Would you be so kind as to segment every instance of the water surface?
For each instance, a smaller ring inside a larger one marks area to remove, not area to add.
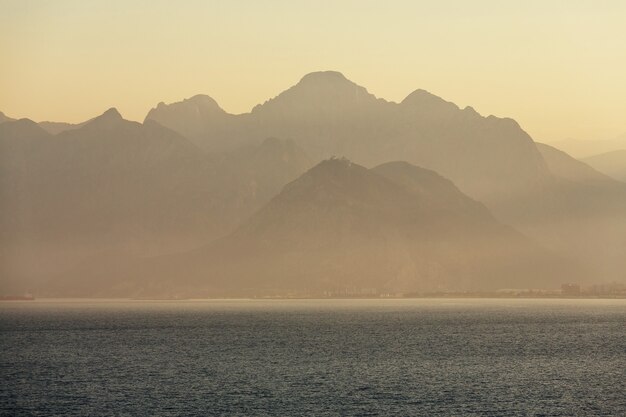
[[[123,415],[142,416],[165,415],[432,415],[555,416],[626,415],[626,300],[542,300],[408,299],[400,300],[279,300],[143,301],[45,301],[0,303],[0,415]]]

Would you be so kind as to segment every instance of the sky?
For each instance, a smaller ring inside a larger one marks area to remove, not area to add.
[[[536,141],[554,141],[566,138],[605,139],[626,133],[626,1],[535,0],[517,1],[320,0],[132,1],[106,0],[0,0],[0,110],[10,117],[43,120],[81,122],[115,106],[126,119],[142,121],[149,110],[159,102],[175,102],[199,93],[211,95],[228,113],[243,113],[296,83],[304,74],[319,70],[337,70],[378,97],[397,102],[419,87],[464,107],[470,105],[482,114],[515,118]]]

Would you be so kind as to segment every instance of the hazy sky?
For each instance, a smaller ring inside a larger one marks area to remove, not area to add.
[[[149,109],[160,101],[171,102],[200,93],[210,94],[228,112],[240,113],[288,88],[306,73],[317,70],[336,69],[377,96],[398,102],[415,89],[422,88],[462,106],[471,105],[482,114],[514,117],[537,140],[558,140],[566,137],[606,138],[626,132],[626,0],[459,1],[276,0],[176,1],[0,0],[0,110],[13,117],[28,117],[37,120],[81,122],[115,105],[127,119],[142,120]]]

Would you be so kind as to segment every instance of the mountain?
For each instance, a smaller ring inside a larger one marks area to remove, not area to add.
[[[65,131],[77,129],[83,126],[87,122],[76,124],[67,123],[63,122],[58,122],[44,121],[38,123],[41,127],[49,133],[55,135]]]
[[[494,218],[485,206],[462,193],[452,182],[433,171],[415,166],[403,161],[396,161],[382,164],[370,170],[407,189],[424,204],[429,206],[435,212],[445,213],[449,215],[479,219],[487,223],[495,222]]]
[[[67,130],[77,129],[86,123],[74,124],[62,122],[56,122],[44,121],[37,124],[46,131],[54,135]],[[0,124],[9,121],[14,121],[17,120],[6,116],[4,113],[0,112]]]
[[[591,156],[583,159],[584,162],[601,172],[615,179],[626,182],[626,149],[622,149],[613,151]]]
[[[278,192],[283,185],[295,178],[311,166],[306,156],[292,141],[270,139],[259,145],[218,157],[207,155],[184,137],[152,121],[142,124],[125,120],[114,108],[78,128],[52,135],[28,119],[0,124],[0,213],[0,223],[3,276],[34,285],[56,274],[61,273],[88,259],[99,259],[102,264],[92,263],[92,268],[99,268],[125,253],[134,256],[149,256],[187,250],[228,233]]]
[[[479,199],[510,192],[511,189],[524,189],[549,180],[550,175],[532,140],[513,120],[481,116],[471,108],[462,109],[423,90],[416,90],[399,104],[379,99],[338,72],[324,71],[305,75],[297,84],[245,114],[229,115],[219,108],[215,102],[204,96],[202,100],[211,110],[201,111],[196,98],[169,105],[161,104],[146,117],[187,136],[202,148],[211,151],[224,151],[271,136],[293,139],[316,161],[335,155],[342,155],[369,166],[392,160],[405,160],[436,171],[453,180],[462,190]],[[188,126],[194,126],[190,134]]]
[[[235,128],[234,122],[237,117],[227,113],[210,97],[206,95],[197,95],[188,99],[168,105],[161,102],[147,114],[145,121],[151,120],[178,132],[191,140],[198,146],[206,150],[217,151],[232,150],[236,148],[238,144],[220,142],[226,141],[230,135],[230,130]],[[214,136],[215,146],[206,146],[205,139],[206,135]]]
[[[374,166],[388,161],[401,160],[435,171],[454,182],[462,192],[486,205],[498,220],[511,225],[550,249],[568,256],[586,260],[596,271],[588,274],[602,280],[623,279],[621,258],[626,258],[626,247],[619,238],[620,234],[626,236],[626,213],[623,209],[626,191],[609,178],[603,177],[578,164],[568,156],[539,145],[512,119],[480,115],[471,107],[461,108],[424,90],[417,89],[398,104],[374,97],[365,89],[336,72],[326,71],[307,74],[297,84],[255,108],[249,113],[238,115],[221,114],[218,124],[207,123],[196,137],[198,147],[213,151],[239,147],[243,144],[271,136],[293,138],[315,162],[334,155],[342,155],[366,166]],[[157,122],[176,129],[173,122],[153,116]]]
[[[559,178],[577,182],[597,182],[595,183],[613,182],[610,177],[598,171],[591,166],[572,157],[566,153],[556,148],[546,144],[536,143],[537,148],[540,152],[550,171]]]
[[[595,140],[567,139],[553,142],[552,145],[557,148],[566,152],[576,158],[582,159],[603,153],[605,153],[617,150],[626,149],[626,133],[617,137],[611,139]]]
[[[0,112],[0,124],[9,121],[13,121],[16,119],[13,119],[7,116],[2,112]]]
[[[98,290],[100,294],[110,294],[123,289],[139,296],[218,296],[360,294],[493,290],[500,288],[554,287],[564,279],[576,275],[564,267],[562,260],[544,251],[512,229],[497,222],[484,206],[461,193],[452,183],[433,172],[401,162],[388,163],[370,170],[344,159],[330,159],[320,163],[283,188],[281,192],[230,235],[192,252],[127,263],[125,273],[116,272],[117,282],[107,281]],[[76,291],[90,291],[77,285]]]
[[[604,282],[625,280],[626,266],[626,184],[604,175],[586,164],[553,147],[543,144],[536,144],[553,176],[555,181],[511,200],[510,206],[503,209],[516,221],[512,222],[517,229],[541,242],[543,246],[581,261],[587,268],[587,282],[599,281]]]
[[[281,187],[317,162],[333,155],[344,155],[367,167],[401,159],[449,178],[464,194],[483,203],[499,222],[510,225],[549,250],[583,262],[587,281],[623,280],[626,267],[626,191],[624,184],[602,175],[554,148],[536,144],[512,118],[483,117],[470,107],[461,108],[426,91],[417,89],[398,104],[378,98],[337,72],[327,71],[307,74],[297,84],[244,114],[230,115],[208,96],[197,96],[172,105],[160,104],[150,112],[143,124],[124,121],[116,110],[53,136],[29,123],[21,134],[14,120],[0,124],[7,131],[0,141],[7,151],[2,156],[2,195],[13,201],[4,204],[9,209],[0,224],[19,243],[7,245],[21,248],[33,242],[45,242],[52,250],[41,249],[41,256],[7,255],[11,261],[18,259],[29,268],[35,265],[27,260],[50,255],[54,262],[75,262],[75,251],[121,251],[143,256],[183,251],[228,234],[277,194]],[[66,246],[72,248],[57,256],[55,249]],[[72,245],[58,244],[71,236]]]
[[[111,109],[78,129],[52,136],[32,121],[9,122],[1,125],[0,140],[2,146],[3,196],[0,228],[6,238],[2,241],[3,251],[13,254],[2,265],[14,276],[27,276],[33,279],[61,270],[90,254],[113,247],[140,253],[158,253],[176,247],[185,247],[211,228],[201,211],[209,206],[208,202],[194,199],[193,193],[201,186],[199,170],[208,175],[209,171],[196,148],[183,137],[157,124],[143,125],[123,120],[116,110]]]

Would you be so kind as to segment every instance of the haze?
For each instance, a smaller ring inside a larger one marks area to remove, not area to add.
[[[298,81],[306,73],[320,69],[337,69],[379,97],[398,102],[419,86],[462,106],[474,106],[481,114],[513,117],[538,141],[555,141],[566,138],[609,139],[625,132],[626,86],[622,79],[626,71],[626,3],[622,1],[537,1],[515,2],[487,1],[391,1],[384,4],[377,1],[269,1],[184,1],[53,1],[1,0],[0,5],[0,109],[10,117],[72,122],[81,122],[115,105],[127,119],[140,121],[157,101],[174,102],[201,92],[212,96],[230,113],[243,113]]]
[[[297,415],[475,415],[626,416],[626,1],[378,0],[0,0],[0,416],[9,415]]]
[[[625,7],[621,3],[553,2],[513,6],[492,2],[394,3],[384,7],[372,2],[306,4],[302,2],[245,3],[239,2],[64,2],[3,2],[0,24],[3,61],[0,72],[0,297],[114,297],[155,298],[284,297],[401,297],[449,295],[495,296],[513,289],[527,295],[625,296],[626,287],[626,144],[624,63]],[[582,143],[567,136],[592,139]]]

